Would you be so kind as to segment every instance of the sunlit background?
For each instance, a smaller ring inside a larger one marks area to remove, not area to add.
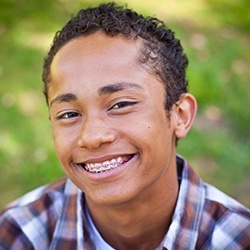
[[[188,75],[190,86],[189,90],[196,96],[199,104],[199,112],[193,128],[187,138],[179,142],[178,152],[188,159],[191,164],[202,177],[206,181],[213,184],[250,208],[250,113],[249,109],[250,103],[250,48],[250,0],[244,0],[138,0],[128,1],[117,1],[117,3],[128,3],[128,6],[147,15],[155,16],[165,21],[168,26],[175,31],[177,37],[180,38],[190,61]],[[0,0],[0,172],[0,208],[26,192],[64,175],[54,152],[47,107],[42,93],[42,87],[41,75],[43,60],[50,45],[55,32],[61,28],[76,11],[87,6],[94,6],[98,3],[108,1],[52,0]]]

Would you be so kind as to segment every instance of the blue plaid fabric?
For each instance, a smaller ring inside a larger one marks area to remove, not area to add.
[[[31,249],[42,250],[50,249],[48,250],[80,249],[91,250],[98,249],[91,240],[88,227],[86,216],[82,207],[85,201],[83,192],[76,187],[69,179],[63,178],[55,182],[39,188],[29,193],[6,207],[0,215],[0,250],[27,250]],[[162,242],[159,249],[178,250],[189,250],[193,249],[206,250],[225,250],[250,249],[250,211],[245,207],[220,191],[214,187],[203,182],[200,178],[184,159],[177,155],[177,162],[180,185],[178,200],[176,206],[171,225]]]

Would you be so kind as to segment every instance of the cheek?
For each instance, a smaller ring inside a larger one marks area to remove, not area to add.
[[[164,136],[165,140],[171,136],[172,131],[170,122],[167,118],[165,113],[164,110],[157,110],[157,109],[150,112],[145,116],[141,117],[140,116],[137,123],[139,128],[138,129],[140,134],[140,131],[143,132],[146,137],[146,138],[154,140],[155,142],[159,141],[163,141],[162,140]]]
[[[164,113],[163,115],[159,115],[154,118],[156,119],[151,119],[146,125],[145,123],[146,129],[145,128],[146,137],[144,138],[147,138],[146,143],[148,147],[148,150],[150,150],[150,155],[154,155],[157,157],[154,160],[160,159],[164,161],[171,155],[173,146],[174,136],[173,130],[171,127],[169,120],[166,117]],[[166,156],[165,160],[162,156]]]
[[[145,117],[138,120],[137,124],[124,124],[128,136],[133,142],[136,146],[144,155],[144,157],[147,157],[147,160],[153,161],[162,157],[159,155],[166,155],[166,151],[171,151],[173,136],[172,130],[170,127],[169,123],[165,117],[158,116],[158,117],[151,116],[151,118],[149,119]]]
[[[56,128],[55,126],[52,130],[53,138],[56,152],[59,159],[61,161],[68,158],[70,153],[72,153],[73,146],[76,142],[73,134],[66,130]]]

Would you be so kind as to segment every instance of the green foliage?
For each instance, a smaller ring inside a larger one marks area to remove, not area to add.
[[[249,0],[229,0],[231,1],[225,0],[207,0],[207,2],[210,6],[213,15],[213,13],[214,13],[217,20],[221,25],[231,25],[239,29],[244,32],[249,32],[250,28],[250,4]]]
[[[192,0],[169,1],[159,0],[159,5],[152,1],[143,1],[129,2],[129,6],[139,11],[143,10],[146,15],[154,15],[166,20],[167,24],[174,30],[183,43],[190,62],[188,73],[190,92],[196,96],[199,104],[199,112],[193,128],[187,138],[179,142],[178,151],[187,158],[202,176],[204,180],[210,182],[241,201],[250,207],[249,190],[249,182],[250,156],[249,151],[250,131],[250,113],[248,109],[250,89],[248,82],[250,78],[250,52],[249,48],[250,12],[249,0],[208,0],[204,1]],[[31,189],[51,181],[64,175],[54,151],[47,109],[42,92],[43,87],[41,77],[43,59],[52,41],[55,32],[60,29],[70,16],[83,7],[93,5],[102,1],[84,1],[54,0],[34,1],[0,0],[0,34],[1,38],[0,55],[0,111],[1,115],[0,124],[0,168],[1,196],[0,207]]]

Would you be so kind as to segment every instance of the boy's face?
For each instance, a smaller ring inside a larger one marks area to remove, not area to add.
[[[146,71],[138,61],[139,42],[118,37],[109,37],[99,32],[85,37],[81,37],[71,41],[59,50],[51,66],[51,84],[49,88],[49,100],[51,121],[55,146],[58,157],[67,175],[78,187],[84,191],[88,199],[97,204],[119,204],[141,197],[154,194],[163,190],[171,175],[171,171],[175,171],[175,140],[173,119],[168,120],[164,106],[165,100],[165,90],[161,82],[154,76]]]

